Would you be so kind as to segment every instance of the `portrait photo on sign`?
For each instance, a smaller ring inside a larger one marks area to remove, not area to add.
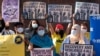
[[[23,5],[23,15],[24,19],[45,19],[46,11],[46,3],[44,2],[37,2],[33,1],[35,2],[31,1],[27,1],[29,2],[24,2]]]
[[[89,20],[89,16],[93,14],[99,14],[99,4],[93,3],[81,2],[76,2],[75,7],[75,19],[78,20]]]
[[[56,23],[54,22],[59,23],[67,23],[71,22],[70,15],[71,17],[72,11],[72,6],[70,5],[65,5],[53,4],[49,4],[48,7],[48,17],[47,22],[52,22]]]

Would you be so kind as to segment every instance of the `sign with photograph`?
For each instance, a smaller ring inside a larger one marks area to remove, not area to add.
[[[46,11],[46,3],[44,2],[38,2],[31,1],[27,2],[24,2],[23,7],[23,15],[24,19],[45,19]]]
[[[93,46],[91,45],[83,45],[71,44],[64,44],[64,56],[93,56]]]
[[[55,22],[66,23],[71,22],[70,16],[72,15],[72,6],[70,5],[61,5],[53,4],[49,4],[48,7],[48,17],[47,21],[50,22]]]
[[[99,14],[99,4],[93,3],[81,2],[76,2],[75,9],[75,15],[76,13],[75,18],[77,20],[89,20],[89,16],[93,14]]]
[[[19,13],[20,15],[19,10],[19,0],[3,0],[2,5],[2,17],[5,21],[6,22],[19,22]]]

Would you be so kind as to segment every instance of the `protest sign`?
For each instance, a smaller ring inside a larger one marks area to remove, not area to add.
[[[25,55],[25,51],[24,40],[23,42],[24,36],[22,35],[0,35],[0,56],[24,56]]]
[[[64,56],[93,56],[93,46],[91,45],[84,45],[72,44],[64,44]]]
[[[2,17],[5,21],[6,23],[6,21],[9,22],[19,22],[19,13],[20,15],[19,10],[19,2],[20,4],[19,0],[3,0],[2,5]]]
[[[70,16],[72,15],[72,6],[70,5],[65,5],[53,4],[49,4],[48,7],[48,17],[47,21],[50,22],[57,22],[66,23],[67,21],[67,23],[71,22]]]
[[[75,9],[75,15],[76,13],[75,18],[77,20],[89,20],[89,16],[93,14],[99,14],[99,4],[94,3],[82,2],[76,2]]]
[[[46,3],[44,2],[37,2],[33,1],[35,2],[31,1],[26,1],[28,2],[24,2],[23,7],[23,15],[24,19],[45,19],[46,11]]]
[[[100,23],[100,14],[96,14],[94,15],[90,15],[90,41],[94,48],[95,56],[100,56],[100,49],[98,49],[100,46],[100,25],[99,27]]]
[[[49,48],[34,48],[32,52],[31,50],[31,56],[53,56],[53,50],[52,50]]]

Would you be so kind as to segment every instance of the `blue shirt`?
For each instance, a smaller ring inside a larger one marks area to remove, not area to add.
[[[35,35],[34,35],[30,41],[33,45],[36,45],[42,48],[49,48],[53,46],[53,43],[51,37],[50,37],[47,35],[45,35],[42,37],[37,34]]]
[[[69,44],[70,44],[70,35],[68,35],[63,42],[61,48],[61,52],[62,52],[64,48],[63,49],[63,44],[66,44],[64,43]],[[85,44],[90,44],[90,42],[85,36],[84,39]]]

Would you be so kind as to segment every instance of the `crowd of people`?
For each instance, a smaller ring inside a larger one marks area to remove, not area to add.
[[[52,23],[48,23],[45,25],[48,25],[48,29],[47,31],[46,26],[41,25],[37,20],[31,20],[27,28],[25,28],[23,23],[21,22],[19,22],[15,23],[13,28],[12,29],[9,22],[4,22],[4,21],[1,17],[0,20],[0,33],[1,35],[5,35],[20,34],[24,34],[25,38],[26,54],[26,56],[30,56],[29,51],[34,50],[34,48],[51,48],[51,50],[55,51],[53,52],[54,54],[52,55],[57,56],[63,56],[63,45],[64,43],[71,44],[90,44],[90,42],[85,35],[87,32],[88,28],[88,24],[85,22],[80,23],[82,24],[76,24],[74,19],[74,15],[73,15],[69,18],[72,19],[72,22],[67,24],[66,22],[66,28],[65,30],[65,25],[64,27],[61,23],[57,23],[54,29],[53,25],[52,27]],[[47,16],[46,18],[48,18]]]

